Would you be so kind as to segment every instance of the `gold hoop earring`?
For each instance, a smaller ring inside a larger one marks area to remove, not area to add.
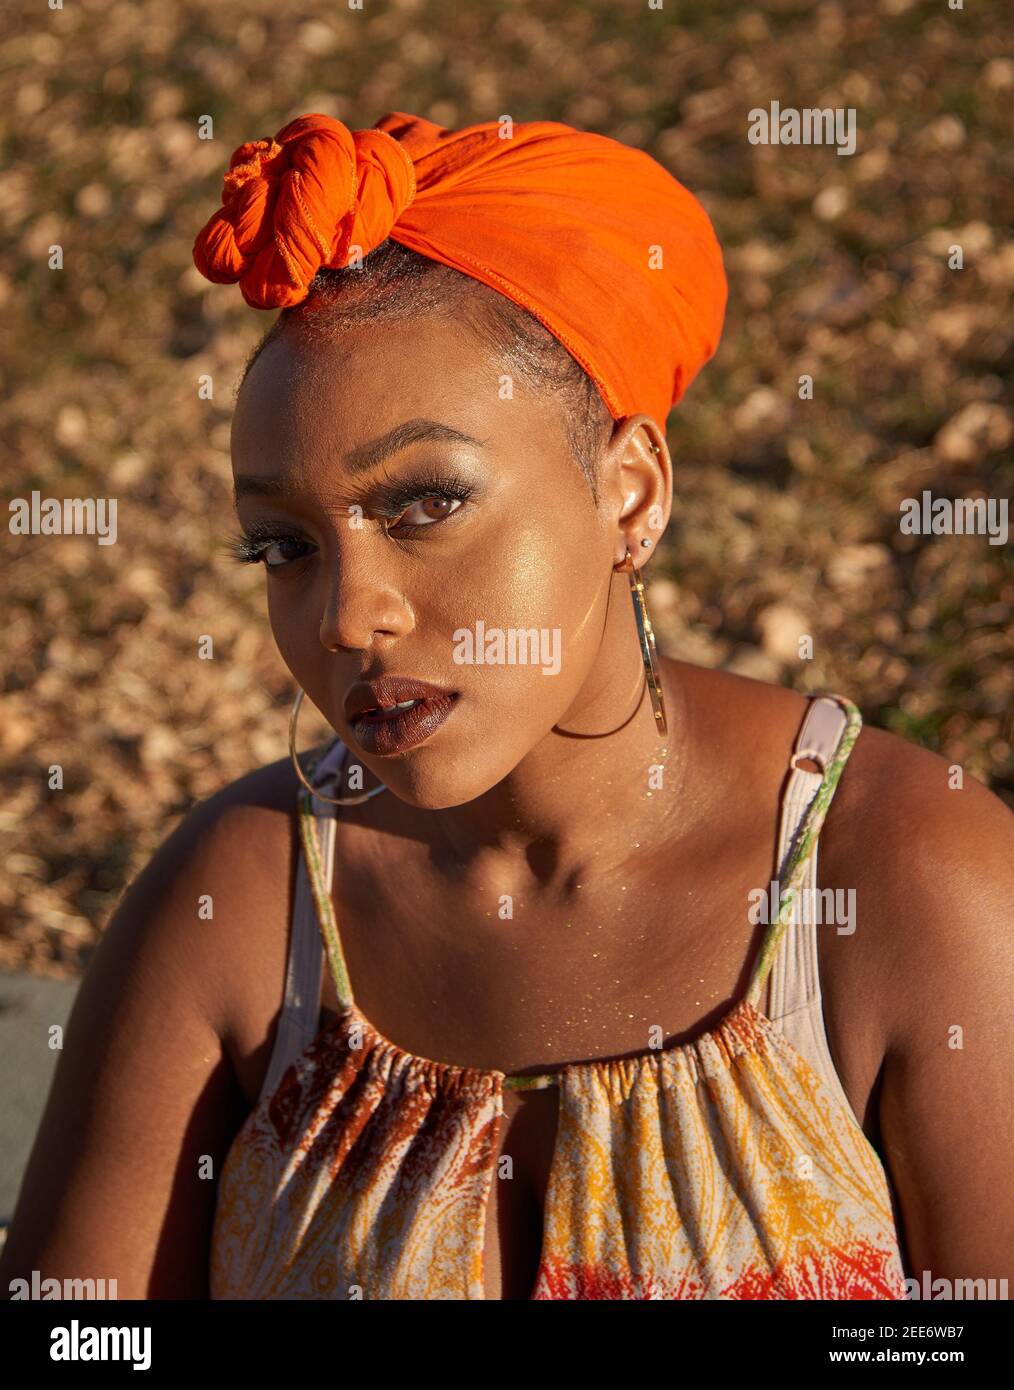
[[[639,572],[634,567],[631,553],[628,546],[620,571],[629,573],[632,598],[646,680],[658,731],[663,735],[668,732],[663,693],[656,660],[657,654],[654,632],[647,609],[644,585]]]
[[[304,774],[296,756],[295,745],[295,735],[298,716],[305,693],[302,688],[297,688],[297,693],[291,710],[289,724],[289,744],[290,756],[298,778],[305,788],[323,802],[336,805],[358,805],[387,790],[386,785],[382,783],[369,791],[350,798],[335,798],[324,795],[309,782]],[[317,765],[316,762],[311,769],[311,773]]]

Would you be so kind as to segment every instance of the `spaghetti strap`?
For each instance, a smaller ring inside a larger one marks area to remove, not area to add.
[[[318,924],[323,938],[329,967],[339,1005],[343,1011],[353,1007],[354,1000],[337,924],[326,879],[317,827],[318,817],[336,819],[339,808],[312,795],[305,787],[299,793],[298,821],[299,832]],[[318,792],[333,781],[337,785],[348,753],[347,747],[337,738],[308,769],[308,779]],[[332,755],[339,744],[343,751],[332,772],[320,779],[316,775],[321,767],[334,761]]]
[[[274,1094],[289,1066],[310,1044],[318,1032],[323,955],[305,862],[300,855],[297,870],[283,1000],[270,1061],[260,1093],[260,1099],[265,1100]]]
[[[752,977],[745,997],[754,1007],[758,1006],[763,986],[785,931],[792,919],[799,890],[806,873],[807,863],[815,846],[843,770],[861,731],[862,719],[859,709],[851,700],[839,695],[814,697],[799,733],[790,763],[794,773],[800,771],[797,764],[807,758],[814,758],[824,765],[823,776],[797,832],[791,853],[782,873],[778,889],[778,911],[765,934]],[[832,752],[828,741],[828,710],[838,727],[844,726]],[[831,708],[832,701],[841,708],[836,711]]]

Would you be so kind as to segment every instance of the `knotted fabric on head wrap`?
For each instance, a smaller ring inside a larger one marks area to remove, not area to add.
[[[698,200],[648,154],[609,138],[548,120],[509,124],[493,121],[453,130],[401,111],[385,115],[372,129],[353,130],[323,114],[303,114],[272,137],[245,143],[233,153],[223,187],[223,204],[196,237],[193,260],[202,274],[216,283],[239,282],[246,303],[261,309],[298,305],[320,267],[343,268],[388,238],[480,281],[533,313],[590,375],[615,419],[643,411],[661,424],[718,345],[727,296],[721,251],[710,220]]]

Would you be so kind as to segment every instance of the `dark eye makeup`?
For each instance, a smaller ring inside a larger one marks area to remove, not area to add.
[[[457,503],[453,510],[427,521],[385,527],[387,533],[397,539],[407,539],[440,524],[461,509],[462,505],[474,496],[476,489],[460,477],[436,473],[397,483],[378,483],[371,488],[369,504],[364,503],[364,514],[396,520],[415,503],[433,499]],[[228,548],[232,559],[241,564],[264,563],[267,569],[277,570],[302,558],[313,545],[283,523],[271,521],[257,521],[230,537]],[[285,546],[302,547],[302,552],[280,560],[269,561],[266,554],[272,549]]]
[[[232,535],[228,543],[229,554],[237,563],[244,564],[263,562],[266,568],[275,569],[303,557],[299,555],[290,556],[284,560],[271,563],[265,557],[267,551],[277,546],[293,545],[306,547],[310,544],[280,524],[272,522],[254,522],[248,527]]]
[[[465,503],[475,495],[476,488],[457,475],[433,474],[397,483],[380,483],[371,489],[372,497],[368,510],[375,515],[396,520],[415,502],[432,498]],[[413,534],[426,528],[445,518],[435,518],[427,523],[408,523],[398,528],[400,535]]]

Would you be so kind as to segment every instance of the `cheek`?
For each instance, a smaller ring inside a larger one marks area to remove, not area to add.
[[[604,627],[610,562],[608,543],[591,527],[569,527],[557,516],[543,522],[529,517],[505,526],[450,561],[392,577],[392,586],[401,589],[415,616],[415,628],[382,660],[385,667],[461,689],[478,699],[472,714],[497,718],[506,705],[515,724],[551,725],[573,701],[597,655]],[[329,599],[311,583],[291,583],[266,575],[268,617],[275,644],[294,680],[321,709],[334,699],[334,660],[320,644],[321,621]]]
[[[324,692],[315,688],[319,685],[319,675],[327,655],[320,641],[320,624],[326,600],[320,599],[320,611],[313,617],[312,600],[306,591],[298,594],[284,582],[274,581],[266,575],[268,618],[273,637],[281,657],[296,681],[312,699]]]
[[[450,638],[451,672],[459,671],[461,682],[491,699],[509,699],[519,720],[524,721],[525,701],[535,701],[542,717],[546,706],[566,706],[580,687],[597,653],[603,629],[608,589],[608,553],[593,534],[568,539],[557,525],[526,524],[498,541],[495,550],[469,564],[467,584],[448,582],[440,590],[438,611],[430,614],[435,627]]]

